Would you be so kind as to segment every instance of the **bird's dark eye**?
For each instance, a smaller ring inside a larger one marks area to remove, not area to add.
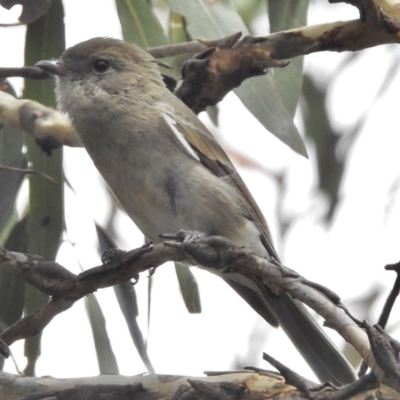
[[[93,71],[99,74],[103,74],[104,73],[110,68],[110,64],[109,61],[102,59],[98,59],[93,62],[92,67]]]

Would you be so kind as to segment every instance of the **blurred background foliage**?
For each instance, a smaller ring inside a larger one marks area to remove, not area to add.
[[[290,145],[294,151],[304,155],[304,148],[293,119],[296,113],[304,125],[305,140],[318,178],[316,190],[324,196],[328,204],[320,222],[330,225],[341,201],[341,186],[352,148],[365,120],[365,114],[344,133],[333,126],[327,104],[328,81],[323,86],[311,74],[303,75],[303,57],[298,57],[286,68],[274,71],[257,81],[248,82],[236,92],[246,107],[268,130],[279,138],[282,125],[290,125],[292,141]],[[124,39],[147,48],[192,40],[197,37],[214,39],[239,31],[260,34],[259,22],[264,20],[263,33],[276,32],[306,25],[309,1],[303,0],[115,0]],[[48,174],[57,180],[58,185],[34,175],[25,176],[0,170],[0,244],[9,250],[39,254],[54,261],[65,234],[64,185],[74,189],[69,182],[65,182],[62,169],[63,149],[59,149],[48,155],[42,152],[29,135],[3,127],[0,131],[0,165],[24,168],[28,166]],[[24,3],[20,23],[27,23],[25,53],[25,65],[33,65],[37,60],[59,57],[65,46],[63,5],[61,0],[38,0]],[[31,313],[50,299],[0,268],[0,330],[7,328],[24,314]],[[93,294],[85,300],[95,343],[100,373],[118,373],[118,364],[109,341],[102,311]],[[146,349],[146,340],[137,320],[138,311],[135,287],[128,283],[116,286],[115,293],[132,339],[144,364],[149,372],[154,371]],[[278,188],[277,212],[280,234],[283,239],[298,216],[285,214],[284,203],[287,182],[285,171],[268,173]],[[101,227],[95,225],[99,252],[115,246],[114,239],[117,235],[114,220],[118,207],[111,194],[108,222]],[[178,274],[181,291],[189,311],[196,312],[201,308],[196,280],[189,268]],[[26,80],[22,97],[30,98],[51,106],[55,105],[52,82]],[[40,335],[26,341],[25,352],[28,362],[25,373],[35,375],[35,365],[40,354]],[[179,78],[180,66],[187,56],[180,56],[165,60],[173,69],[164,71]],[[262,341],[260,332],[254,331],[246,360],[254,359],[258,347],[257,340]],[[382,96],[393,78],[397,60],[393,61],[393,69],[389,71],[377,95]],[[363,316],[376,296],[375,292],[361,305]],[[0,5],[8,9],[21,2],[10,0],[0,0]],[[213,123],[218,126],[218,106],[209,111]],[[359,54],[349,54],[340,68],[346,68]],[[251,159],[236,160],[259,168]],[[29,190],[21,191],[21,187],[29,183]],[[28,197],[20,200],[21,193],[29,193]],[[97,18],[95,9],[91,18]],[[238,359],[236,368],[242,366]],[[5,362],[0,358],[0,367]]]

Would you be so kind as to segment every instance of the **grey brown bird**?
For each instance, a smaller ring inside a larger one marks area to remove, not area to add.
[[[91,158],[129,216],[150,241],[159,242],[161,234],[182,230],[203,232],[207,235],[220,235],[263,256],[279,258],[274,248],[266,221],[243,181],[226,154],[212,135],[192,111],[166,88],[156,62],[153,57],[137,46],[112,38],[94,38],[67,49],[58,61],[41,61],[37,65],[56,77],[56,96],[59,109],[68,114]],[[305,308],[285,292],[277,298],[269,294],[267,281],[263,292],[253,281],[238,274],[230,274],[225,279],[266,321],[275,326],[281,326],[320,379],[342,384],[354,381],[354,371]]]

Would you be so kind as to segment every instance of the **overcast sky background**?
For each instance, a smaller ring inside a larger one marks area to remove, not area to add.
[[[244,108],[234,95],[228,95],[221,105],[220,127],[214,131],[223,142],[247,155],[273,171],[289,171],[288,192],[284,206],[286,212],[298,216],[283,245],[279,240],[274,214],[276,203],[276,186],[268,176],[253,170],[238,168],[268,220],[285,263],[306,277],[327,286],[339,294],[345,302],[358,298],[377,285],[388,288],[393,282],[394,274],[384,272],[383,265],[400,260],[399,239],[400,235],[399,178],[398,91],[400,80],[397,74],[386,94],[375,103],[375,97],[392,59],[400,56],[400,49],[395,46],[381,46],[367,51],[355,62],[338,71],[343,55],[326,52],[305,57],[305,68],[324,86],[333,80],[329,90],[329,104],[335,127],[345,133],[367,108],[369,113],[365,126],[352,151],[341,193],[343,199],[331,228],[324,227],[318,220],[325,202],[315,191],[316,180],[313,149],[309,147],[310,160],[297,155],[267,132]],[[247,358],[249,339],[259,347],[258,366],[268,369],[269,365],[262,361],[260,352],[265,351],[307,377],[314,376],[299,356],[293,354],[291,345],[280,330],[272,329],[223,283],[206,272],[194,269],[199,282],[203,307],[202,315],[188,315],[181,299],[173,269],[171,266],[158,268],[155,278],[149,336],[149,354],[157,373],[200,375],[204,370],[228,370],[237,356],[246,364],[255,360]],[[85,268],[100,264],[92,219],[104,224],[110,210],[103,193],[104,187],[84,149],[67,149],[65,153],[66,174],[75,191],[66,190],[67,233],[58,258],[58,262],[79,273],[79,263]],[[54,319],[44,332],[42,354],[37,366],[37,375],[68,377],[98,375],[98,368],[88,320],[81,300],[71,309]],[[79,2],[65,2],[67,46],[95,36],[122,37],[113,1],[84,0]],[[130,375],[145,372],[144,368],[131,342],[111,288],[96,293],[107,319],[107,327],[122,374]],[[23,64],[24,28],[0,28],[3,58],[0,66],[19,66]],[[312,2],[308,24],[315,24],[344,19],[358,18],[356,10],[346,5],[330,5],[322,0]],[[119,246],[125,250],[142,244],[142,236],[130,220],[120,213],[117,217],[120,234]],[[147,279],[144,273],[136,288],[143,299],[140,320],[145,333],[147,329],[146,298]],[[19,366],[22,370],[25,364],[21,341],[11,346]],[[7,12],[0,8],[0,22],[15,21],[19,15],[17,11]],[[258,34],[267,34],[268,21],[264,19],[257,21]],[[376,307],[371,324],[375,322],[384,300],[383,296]],[[7,360],[6,371],[15,372],[13,365]],[[295,121],[302,132],[302,121],[298,116]],[[18,87],[21,81],[13,80]],[[334,332],[332,338],[339,339]]]

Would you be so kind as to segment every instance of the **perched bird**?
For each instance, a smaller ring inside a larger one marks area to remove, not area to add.
[[[272,242],[266,222],[254,200],[226,154],[212,135],[192,111],[167,89],[154,58],[137,46],[113,38],[94,38],[67,49],[58,61],[41,61],[36,65],[56,77],[56,98],[59,109],[70,117],[89,155],[125,210],[149,241],[160,242],[160,234],[183,230],[203,232],[207,235],[220,235],[265,257],[272,256],[279,259]],[[303,306],[286,293],[273,297],[268,289],[263,291],[251,280],[238,274],[231,274],[223,278],[271,325],[282,327],[321,380],[329,380],[337,384],[345,384],[354,380],[354,371]]]

